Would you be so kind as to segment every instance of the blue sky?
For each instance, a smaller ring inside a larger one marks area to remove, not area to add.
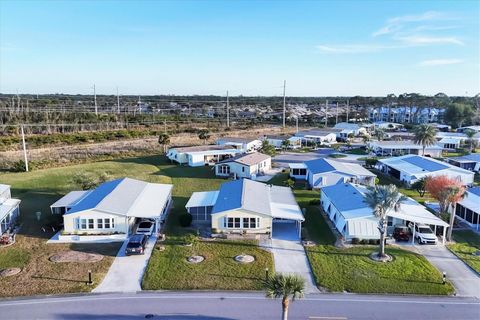
[[[283,79],[287,80],[287,94],[292,96],[375,95],[410,92],[429,94],[444,92],[450,95],[473,95],[480,92],[479,44],[480,34],[480,9],[478,1],[267,1],[117,1],[33,1],[2,1],[0,5],[0,92],[5,93],[91,93],[94,82],[98,93],[114,94],[117,86],[123,94],[222,94],[228,89],[232,95],[281,95]]]

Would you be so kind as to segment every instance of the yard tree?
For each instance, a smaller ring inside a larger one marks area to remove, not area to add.
[[[287,150],[291,145],[291,144],[290,140],[286,139],[282,141],[282,149]]]
[[[419,179],[412,184],[412,189],[416,190],[422,198],[423,197],[424,197],[426,190],[426,178],[424,177],[420,179]]]
[[[207,140],[210,138],[210,134],[208,130],[206,129],[202,129],[200,130],[199,130],[198,134],[198,138],[202,140],[204,140],[204,144],[206,144]]]
[[[433,145],[437,142],[436,137],[436,131],[434,127],[430,125],[424,124],[417,126],[414,130],[414,143],[421,145],[422,145],[422,149],[423,151],[422,155],[424,156],[426,147],[429,146]]]
[[[475,113],[474,109],[468,104],[462,103],[454,103],[449,105],[446,109],[444,114],[444,118],[446,123],[455,127],[461,127],[466,121],[471,120]]]
[[[471,129],[464,130],[465,136],[466,134],[469,139],[469,151],[471,154],[474,146],[474,144],[475,142],[473,138],[476,134],[476,131],[475,131]]]
[[[273,157],[274,156],[276,155],[276,151],[273,145],[272,145],[266,140],[265,139],[262,143],[262,148],[261,146],[260,152]]]
[[[385,239],[387,228],[387,213],[391,210],[398,210],[399,207],[402,201],[407,199],[399,191],[395,185],[379,185],[374,187],[369,187],[365,195],[365,201],[372,210],[374,214],[379,220],[379,224],[378,228],[380,233],[380,251],[377,257],[382,258],[386,257],[385,252]]]
[[[452,208],[449,221],[450,227],[448,231],[447,237],[448,241],[451,241],[453,226],[455,219],[456,204],[463,198],[466,196],[466,189],[464,185],[459,181],[453,178],[449,177],[445,175],[440,176],[432,177],[427,178],[426,183],[426,189],[438,202],[439,200],[440,212],[442,214],[447,214],[450,205]]]
[[[382,141],[386,136],[386,134],[384,130],[382,129],[379,129],[375,130],[374,136],[376,137],[378,141]]]
[[[300,275],[296,274],[286,274],[276,273],[268,278],[266,282],[266,296],[270,298],[282,298],[282,320],[288,320],[288,314],[290,299],[291,297],[292,301],[298,298],[303,298],[304,294],[305,286],[305,280]]]
[[[170,136],[166,133],[160,133],[158,140],[158,143],[163,146],[163,150],[164,154],[166,152],[166,148],[169,143],[170,145]]]

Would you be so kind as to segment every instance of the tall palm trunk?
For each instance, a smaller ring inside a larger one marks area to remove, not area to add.
[[[452,203],[452,211],[450,215],[450,220],[449,222],[450,226],[448,230],[447,236],[447,240],[450,241],[452,240],[453,226],[455,221],[456,211],[456,203]]]
[[[423,152],[422,156],[425,156],[425,153],[426,145],[423,145]]]
[[[380,228],[380,248],[379,257],[385,257],[385,236],[387,229],[387,218],[386,220],[384,216],[383,218],[381,218],[379,222]]]
[[[288,311],[289,303],[288,296],[284,296],[282,300],[282,320],[288,320]]]

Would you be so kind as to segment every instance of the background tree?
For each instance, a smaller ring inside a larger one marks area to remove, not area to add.
[[[420,179],[419,179],[412,184],[412,189],[416,190],[422,198],[423,197],[424,197],[426,190],[426,178],[424,177]]]
[[[293,302],[296,298],[301,298],[304,296],[305,284],[305,280],[300,275],[294,274],[283,274],[277,273],[272,276],[266,281],[266,296],[270,298],[282,298],[282,320],[287,320],[290,300],[290,296]]]
[[[423,151],[422,155],[424,156],[426,147],[429,146],[433,145],[437,142],[436,137],[436,131],[434,127],[430,125],[424,124],[417,126],[414,130],[414,143],[422,145],[422,149]]]
[[[453,178],[451,178],[445,175],[440,176],[432,177],[427,178],[426,185],[426,189],[438,202],[439,200],[440,212],[442,214],[448,214],[448,209],[451,204],[452,208],[449,221],[450,225],[447,236],[448,241],[451,241],[453,226],[455,219],[456,209],[456,205],[462,198],[466,196],[466,189],[464,185],[459,181]]]
[[[474,110],[469,104],[461,103],[454,103],[447,106],[444,115],[445,122],[450,125],[456,128],[463,126],[464,123],[472,119],[475,114]]]
[[[374,133],[374,135],[377,139],[378,141],[382,141],[386,136],[386,134],[384,130],[382,129],[376,129]]]
[[[474,147],[474,141],[473,137],[477,134],[476,133],[474,130],[470,129],[466,129],[464,132],[465,134],[469,139],[469,151],[471,154]]]
[[[169,143],[170,145],[170,136],[166,133],[161,133],[158,138],[158,143],[163,146],[163,150],[164,154],[166,152],[166,148]]]
[[[265,139],[262,143],[262,148],[261,146],[260,152],[271,156],[272,157],[276,155],[276,151],[274,147],[266,140]]]
[[[204,143],[205,145],[207,141],[210,137],[211,136],[208,130],[206,129],[202,129],[198,131],[198,137],[199,139],[204,141]]]
[[[90,190],[95,188],[99,185],[107,181],[111,180],[111,176],[108,173],[104,172],[97,176],[84,172],[79,172],[72,177],[72,183],[78,186],[83,190]]]
[[[290,140],[286,139],[282,141],[282,149],[286,150],[290,148],[289,147],[291,146],[291,144]]]
[[[378,228],[380,233],[380,251],[378,254],[379,258],[385,258],[385,239],[387,228],[387,212],[391,210],[398,210],[400,203],[407,199],[398,190],[395,185],[378,185],[380,186],[370,187],[369,188],[365,195],[365,201],[373,211],[374,215],[379,219],[379,224]]]

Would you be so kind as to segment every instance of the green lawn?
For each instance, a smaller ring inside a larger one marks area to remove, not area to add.
[[[470,230],[455,230],[453,233],[453,237],[456,243],[448,245],[448,248],[461,259],[473,269],[480,273],[480,255],[473,255],[480,250],[480,235]]]
[[[379,263],[372,260],[367,256],[378,248],[373,246],[357,246],[345,249],[338,249],[332,246],[319,245],[314,247],[309,247],[307,252],[314,274],[315,279],[318,285],[331,291],[337,292],[374,293],[420,294],[444,295],[453,293],[453,288],[450,284],[442,285],[442,275],[423,257],[414,253],[394,248],[388,248],[386,252],[394,256],[394,261],[387,263]]]
[[[262,290],[262,282],[265,278],[265,267],[273,272],[273,261],[270,253],[259,248],[255,242],[218,240],[216,241],[195,243],[195,248],[183,246],[180,241],[168,241],[165,245],[165,251],[154,250],[143,281],[142,288],[149,290],[168,289],[183,290],[202,289],[225,290]],[[234,257],[240,254],[248,254],[255,257],[255,262],[248,264],[240,264],[234,261]],[[189,264],[185,259],[192,254],[205,256],[204,262],[197,264]]]
[[[328,157],[333,158],[344,158],[348,156],[344,154],[334,153],[333,154],[329,154]]]
[[[348,154],[361,155],[367,155],[367,153],[365,149],[359,148],[355,148],[351,149],[344,152]]]
[[[297,182],[294,191],[297,201],[301,207],[307,209],[303,236],[313,241],[318,245],[311,247],[307,247],[307,253],[317,285],[329,291],[338,292],[346,291],[360,293],[432,294],[439,295],[453,294],[453,288],[450,284],[442,285],[442,275],[423,257],[414,253],[400,249],[388,247],[387,252],[394,256],[394,261],[385,264],[375,262],[369,258],[370,253],[378,250],[378,246],[356,246],[344,249],[337,248],[333,245],[336,239],[326,222],[326,217],[322,215],[318,204],[312,205],[310,201],[319,199],[319,191],[306,190],[302,183]],[[273,180],[273,184],[282,185],[288,175],[284,172]]]
[[[216,190],[224,180],[215,178],[211,167],[201,167],[193,168],[175,165],[167,161],[164,156],[152,156],[106,161],[33,171],[28,173],[0,173],[0,182],[12,185],[12,195],[21,199],[21,218],[22,228],[16,244],[10,247],[0,249],[0,268],[20,267],[24,270],[17,276],[3,279],[0,283],[0,296],[9,296],[43,294],[53,294],[84,291],[89,291],[92,287],[84,285],[88,268],[93,271],[95,283],[99,283],[108,269],[119,248],[118,244],[104,245],[77,246],[65,244],[46,245],[46,240],[53,235],[52,231],[43,232],[40,227],[58,223],[62,217],[51,215],[49,207],[52,203],[69,191],[78,189],[71,181],[75,174],[82,171],[95,174],[106,172],[114,178],[125,176],[151,182],[174,184],[173,194],[174,206],[170,213],[167,225],[167,238],[174,240],[193,229],[182,229],[178,223],[178,216],[185,211],[184,206],[193,191]],[[48,257],[57,252],[72,249],[103,253],[107,256],[103,261],[95,264],[78,263],[54,264],[48,261]],[[207,261],[212,273],[220,273],[222,266],[229,259],[222,254],[228,250],[235,251],[242,242],[236,244],[226,243],[222,245],[223,251],[217,252],[218,244],[202,243],[201,247],[213,253]],[[263,263],[273,266],[273,261],[269,253],[256,248],[261,261],[253,264],[261,269]],[[158,266],[158,258],[163,265],[166,261],[155,252],[150,262]],[[245,288],[257,289],[260,282],[252,280],[244,284]],[[195,277],[195,270],[187,269],[182,273],[186,276]],[[171,270],[173,276],[177,270],[177,265],[169,265],[164,268]],[[234,281],[238,282],[237,287],[241,287],[242,278],[228,280],[228,286]],[[204,288],[211,288],[209,277],[203,277],[205,283]],[[41,221],[36,221],[35,211],[42,211]],[[236,265],[237,269],[233,274],[241,274],[244,266]],[[226,288],[225,276],[218,288]],[[202,287],[200,279],[196,283],[197,287]],[[152,289],[155,282],[150,282]],[[180,250],[184,247],[174,246]],[[175,250],[170,248],[167,253]],[[256,247],[249,247],[252,251]]]

